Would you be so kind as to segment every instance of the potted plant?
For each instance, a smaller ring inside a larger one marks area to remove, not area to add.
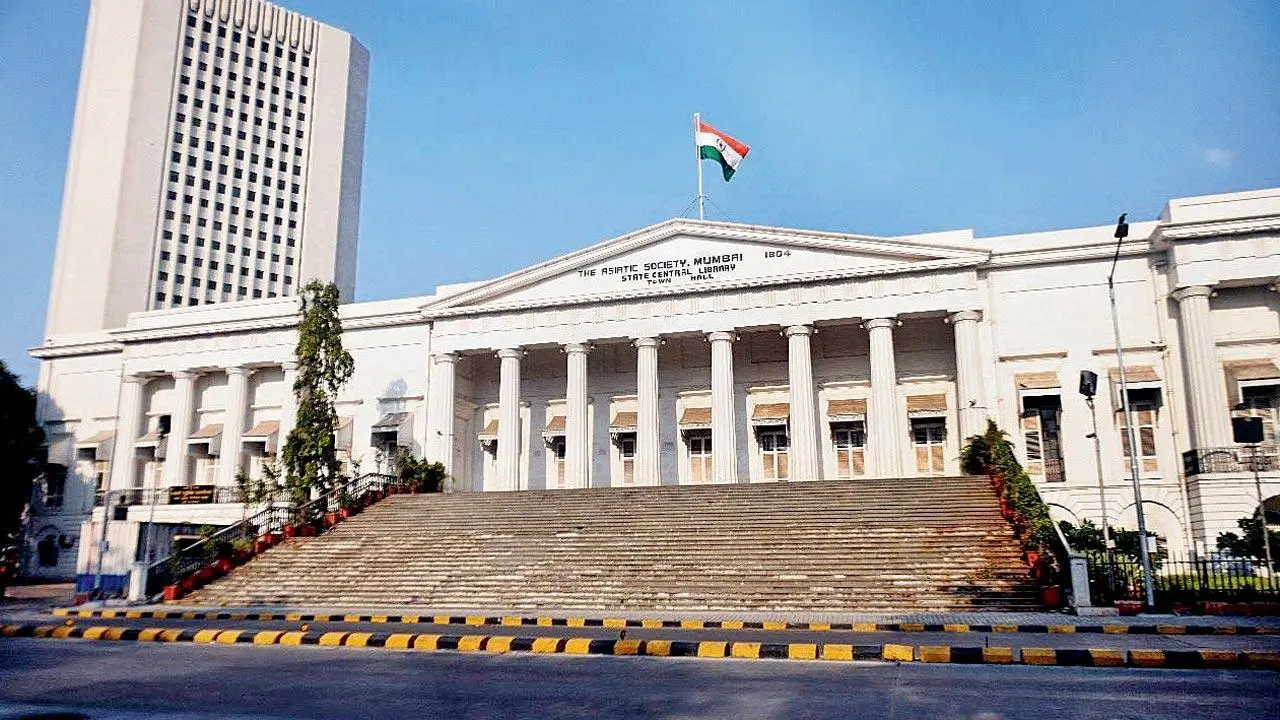
[[[326,512],[323,518],[324,527],[328,528],[336,525],[339,521],[339,511],[332,511]]]
[[[293,524],[288,524],[283,527],[283,538],[288,539],[295,537],[298,533],[298,527]]]
[[[249,538],[240,538],[232,542],[233,549],[232,560],[235,565],[242,565],[247,562],[256,552],[256,545],[255,541]]]
[[[1062,601],[1062,590],[1060,586],[1052,584],[1043,586],[1040,592],[1042,604],[1048,608],[1055,609],[1061,607]]]
[[[181,586],[177,584],[172,584],[164,587],[163,592],[163,598],[165,602],[170,602],[178,600],[182,597],[183,593]]]

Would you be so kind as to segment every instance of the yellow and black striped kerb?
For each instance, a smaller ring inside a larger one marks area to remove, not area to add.
[[[455,625],[462,626],[534,626],[675,629],[738,629],[818,631],[932,633],[1120,634],[1135,635],[1280,635],[1280,626],[1244,625],[1114,624],[988,624],[850,623],[678,619],[662,619],[519,616],[352,614],[264,613],[207,610],[132,610],[57,608],[51,612],[55,616],[88,618],[238,620],[304,622]]]
[[[203,629],[139,628],[112,626],[42,625],[21,624],[0,626],[0,637],[152,642],[172,642],[219,645],[308,645],[337,648],[382,648],[410,651],[445,651],[487,653],[528,653],[586,655],[840,661],[872,661],[964,664],[1012,664],[1085,667],[1222,668],[1280,670],[1280,651],[1071,649],[987,647],[960,647],[945,645],[912,646],[900,644],[866,645],[831,643],[766,643],[730,641],[643,640],[517,636],[472,634],[465,635],[336,631],[323,632],[210,628]]]

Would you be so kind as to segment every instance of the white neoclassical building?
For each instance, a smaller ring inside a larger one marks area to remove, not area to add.
[[[970,231],[883,237],[677,219],[658,224],[489,281],[440,287],[432,296],[344,305],[345,344],[355,357],[356,373],[338,401],[340,449],[355,470],[372,472],[394,446],[446,463],[454,492],[956,475],[962,441],[994,418],[1009,434],[1059,517],[1135,527],[1106,282],[1113,255],[1112,225],[979,239]],[[49,338],[39,349],[41,417],[50,439],[49,461],[61,467],[38,491],[30,541],[33,570],[62,575],[96,573],[101,491],[116,490],[103,573],[121,583],[130,562],[165,552],[172,537],[243,517],[233,486],[237,470],[259,474],[290,428],[296,304],[282,299],[134,313],[122,328]],[[1116,267],[1116,287],[1148,523],[1175,548],[1201,552],[1259,506],[1259,488],[1233,448],[1232,413],[1264,414],[1272,454],[1261,475],[1261,498],[1280,493],[1273,441],[1280,374],[1280,189],[1171,200],[1156,221],[1134,223]],[[1083,369],[1102,378],[1092,409],[1077,389]]]

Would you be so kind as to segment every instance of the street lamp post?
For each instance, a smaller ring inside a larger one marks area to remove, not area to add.
[[[1148,548],[1145,516],[1141,491],[1137,440],[1129,397],[1117,306],[1114,279],[1122,244],[1128,234],[1127,213],[1119,216],[1114,236],[1117,241],[1110,273],[1108,277],[1109,298],[1121,388],[1121,400],[1125,421],[1129,461],[1138,529],[1140,555],[1143,569],[1146,604],[1150,609],[1155,606],[1154,588],[1150,555]]]

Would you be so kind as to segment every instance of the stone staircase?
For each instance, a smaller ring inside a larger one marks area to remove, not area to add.
[[[392,496],[316,538],[293,538],[183,601],[201,605],[419,606],[434,608],[890,611],[1038,610],[1038,594],[985,477],[844,481]]]

